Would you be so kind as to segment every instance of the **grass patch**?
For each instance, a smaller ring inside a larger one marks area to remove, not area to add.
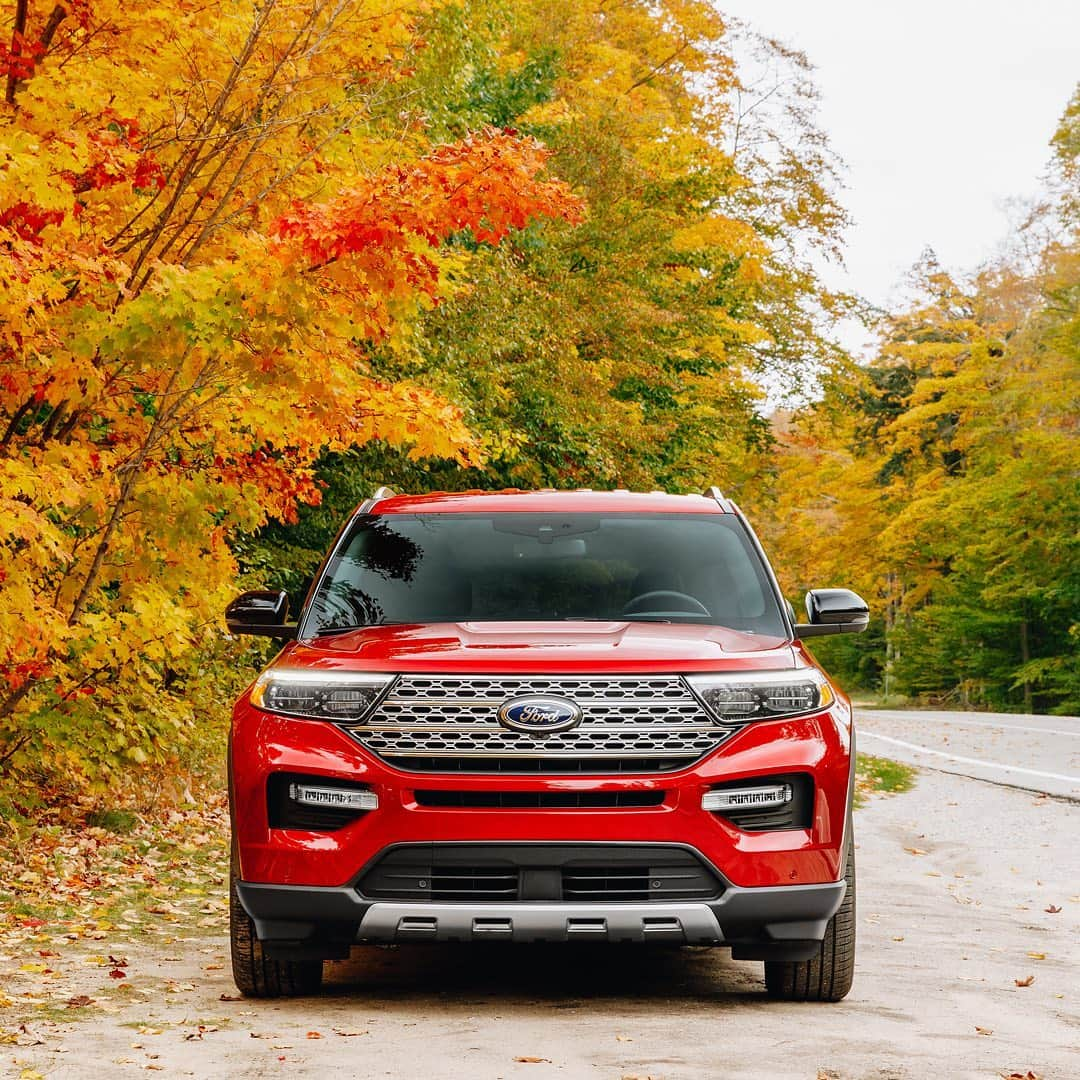
[[[886,758],[858,753],[856,767],[855,806],[859,807],[865,804],[868,795],[872,793],[888,793],[893,794],[909,791],[914,785],[917,769],[912,766]]]
[[[103,810],[93,810],[86,814],[86,821],[89,826],[100,828],[119,835],[129,835],[134,831],[139,822],[138,816],[131,811],[118,809],[105,809]]]

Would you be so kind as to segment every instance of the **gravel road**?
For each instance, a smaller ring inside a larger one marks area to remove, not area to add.
[[[440,946],[355,950],[352,959],[335,967],[324,998],[286,1002],[238,1001],[228,973],[225,935],[202,930],[164,943],[98,944],[101,951],[123,948],[129,964],[122,991],[108,982],[104,970],[69,954],[57,974],[57,993],[95,998],[73,1023],[62,1012],[29,1025],[33,1045],[0,1046],[10,1075],[70,1077],[123,1076],[148,1070],[198,1078],[283,1076],[471,1080],[779,1078],[906,1080],[984,1078],[1032,1073],[1046,1080],[1073,1080],[1080,1071],[1080,802],[1015,787],[1016,776],[997,774],[1006,785],[956,774],[955,763],[923,753],[927,763],[911,792],[872,798],[856,815],[859,875],[859,959],[854,991],[841,1005],[782,1005],[765,1000],[759,964],[732,962],[724,951]],[[864,713],[863,729],[934,750],[928,714]],[[969,728],[947,747],[973,759],[1007,763],[1014,735]],[[1023,760],[1033,771],[1071,775],[1068,752],[1033,751]],[[1059,718],[1010,718],[1009,723],[1071,731]],[[886,755],[905,749],[866,737],[861,748]],[[0,977],[15,972],[22,957],[0,956]],[[4,978],[4,992],[16,994],[18,978]]]

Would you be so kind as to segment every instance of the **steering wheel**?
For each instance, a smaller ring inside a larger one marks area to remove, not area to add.
[[[645,613],[642,607],[644,602],[661,598],[672,599],[682,602],[686,605],[675,612],[662,612],[666,614],[691,613],[695,614],[710,615],[708,609],[697,599],[687,594],[673,590],[653,590],[634,597],[623,606],[622,614],[627,615],[641,613]],[[653,608],[651,612],[661,614],[659,609]]]

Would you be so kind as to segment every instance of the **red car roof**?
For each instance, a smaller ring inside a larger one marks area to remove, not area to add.
[[[634,493],[627,491],[596,491],[586,490],[564,491],[546,490],[528,491],[509,489],[500,491],[433,492],[427,494],[386,496],[370,506],[370,512],[379,514],[412,513],[573,512],[710,513],[733,512],[734,508],[730,501],[705,495],[677,495],[660,492]]]

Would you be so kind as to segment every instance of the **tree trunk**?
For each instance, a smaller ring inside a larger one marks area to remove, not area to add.
[[[1029,621],[1025,618],[1021,620],[1019,629],[1020,649],[1022,662],[1025,666],[1030,662]],[[1033,713],[1032,700],[1032,691],[1030,683],[1026,677],[1023,683],[1024,705],[1025,713],[1029,714]]]
[[[28,10],[28,0],[17,0],[14,18],[10,50],[9,69],[6,86],[5,99],[8,104],[14,104],[18,82],[16,57],[22,56]]]
[[[895,648],[893,638],[893,633],[896,622],[895,577],[893,573],[887,574],[888,596],[885,608],[885,660],[883,678],[883,693],[887,702],[892,690],[892,673],[895,656]]]

